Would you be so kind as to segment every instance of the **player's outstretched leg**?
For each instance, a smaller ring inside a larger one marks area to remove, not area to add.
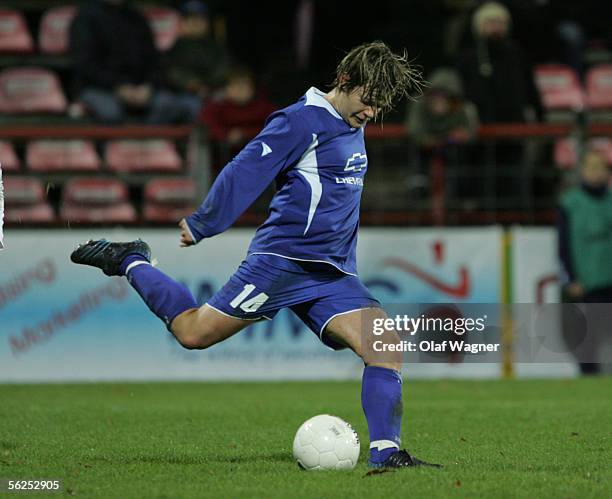
[[[100,268],[107,275],[127,276],[128,281],[155,315],[164,321],[168,329],[183,347],[190,349],[204,349],[229,337],[253,322],[224,315],[205,304],[199,308],[189,290],[183,285],[175,281],[150,264],[150,248],[146,242],[139,240],[128,242],[111,242],[104,240],[90,241],[77,247],[71,255],[71,260],[76,263]]]
[[[367,340],[372,336],[363,334],[363,321],[370,323],[375,318],[386,318],[386,314],[380,308],[370,308],[337,316],[330,321],[324,332],[336,341],[345,344],[364,360],[365,366],[362,379],[362,406],[367,420],[370,438],[370,451],[369,466],[376,468],[397,468],[419,466],[441,467],[437,464],[433,464],[417,459],[405,450],[400,449],[400,440],[403,406],[402,401],[401,354],[392,354],[383,358],[372,355],[373,351]],[[385,341],[384,334],[376,340]]]
[[[77,247],[71,255],[71,260],[75,263],[87,265],[99,268],[108,276],[125,275],[130,283],[142,298],[152,312],[162,320],[170,330],[171,322],[180,314],[191,309],[197,309],[198,305],[189,290],[183,285],[175,281],[150,264],[151,253],[148,244],[140,239],[130,242],[110,242],[103,239],[95,241],[91,240]]]
[[[121,264],[127,255],[139,255],[142,261],[149,262],[151,257],[151,252],[148,244],[140,239],[129,242],[110,242],[105,239],[99,240],[90,240],[85,243],[78,246],[72,253],[70,258],[72,262],[79,264],[87,265],[99,268],[108,276],[113,276],[124,275],[121,269]]]

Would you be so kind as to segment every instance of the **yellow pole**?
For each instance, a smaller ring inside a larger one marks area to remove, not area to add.
[[[510,229],[504,229],[502,240],[501,258],[502,262],[501,294],[502,298],[501,331],[502,355],[502,378],[507,379],[514,377],[514,366],[513,345],[514,341],[513,332],[513,320],[511,310],[513,298],[512,279],[512,234]]]

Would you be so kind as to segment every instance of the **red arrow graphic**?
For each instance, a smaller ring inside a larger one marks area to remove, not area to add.
[[[471,283],[468,270],[464,265],[459,268],[459,282],[456,284],[449,284],[442,281],[434,275],[430,274],[411,263],[397,258],[390,258],[383,261],[384,265],[398,268],[412,275],[425,282],[435,289],[450,296],[458,298],[466,298],[469,294],[471,290]]]

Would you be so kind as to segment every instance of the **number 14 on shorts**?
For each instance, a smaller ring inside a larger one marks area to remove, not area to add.
[[[234,309],[238,307],[245,312],[250,313],[255,312],[268,300],[269,296],[262,292],[249,299],[249,296],[256,290],[256,286],[252,284],[246,284],[241,292],[230,302],[230,306]]]

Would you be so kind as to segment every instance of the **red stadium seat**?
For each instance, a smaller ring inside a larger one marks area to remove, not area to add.
[[[41,181],[35,178],[7,176],[3,179],[5,199],[7,205],[28,205],[37,203],[45,200],[45,190]]]
[[[134,208],[130,203],[126,202],[115,205],[103,206],[83,206],[67,204],[62,204],[60,211],[60,216],[61,220],[75,224],[83,223],[128,224],[137,222],[137,216]]]
[[[0,113],[16,114],[39,113],[64,113],[66,109],[66,100],[56,75],[48,70],[40,68],[15,68],[3,70],[0,74]]]
[[[128,190],[126,185],[120,181],[115,179],[87,178],[73,179],[65,185],[60,210],[60,216],[63,221],[74,223],[133,223],[137,221],[137,215],[135,209],[128,201]]]
[[[178,12],[171,8],[152,6],[143,7],[143,13],[148,20],[154,35],[156,47],[163,52],[169,50],[175,43],[179,33],[181,19]]]
[[[193,212],[195,207],[194,202],[196,191],[195,183],[191,179],[179,178],[174,179],[155,179],[150,181],[145,185],[144,194],[145,202],[143,210],[143,217],[145,221],[160,223],[174,223]]]
[[[63,192],[63,202],[93,205],[104,205],[120,203],[128,200],[128,190],[126,184],[117,179],[107,178],[86,177],[74,179],[68,182],[65,186]]]
[[[176,223],[183,218],[184,218],[194,212],[194,205],[177,206],[147,202],[144,206],[143,211],[143,219],[148,222],[161,223]]]
[[[173,142],[162,139],[152,139],[148,140],[118,140],[110,141],[106,144],[105,153],[105,159],[108,166],[111,170],[118,172],[130,172],[134,173],[158,171],[159,172],[177,172],[181,170],[182,164]]]
[[[575,139],[571,138],[565,138],[556,140],[554,154],[556,166],[562,169],[571,169],[576,166],[578,159],[577,143]],[[612,140],[607,137],[590,138],[587,145],[588,149],[600,152],[606,159],[607,165],[612,165]]]
[[[72,6],[62,6],[49,9],[42,16],[39,32],[39,43],[40,49],[43,53],[56,55],[66,53],[69,47],[69,31],[70,25],[76,13],[76,7]]]
[[[26,161],[30,170],[40,172],[71,171],[83,171],[85,172],[96,171],[100,169],[101,162],[99,157],[92,142],[87,140],[35,140],[27,143],[26,154]]]
[[[23,15],[19,12],[14,10],[2,8],[0,11],[0,52],[5,53],[30,53],[34,51],[34,46],[32,38],[29,32]]]
[[[4,214],[4,219],[7,223],[16,224],[24,223],[45,224],[55,223],[55,214],[49,203],[44,202],[26,206],[11,206],[7,205]]]
[[[557,64],[538,65],[535,69],[535,78],[536,84],[540,93],[543,105],[548,110],[581,110],[584,106],[584,94],[576,73],[568,66]]]
[[[587,101],[592,110],[605,109],[612,109],[612,64],[603,64],[594,67],[589,70],[586,75],[586,83]]]
[[[196,186],[192,179],[183,178],[167,179],[162,178],[150,180],[145,186],[144,191],[145,200],[151,202],[167,204],[193,204],[196,193]]]
[[[40,180],[33,178],[6,176],[3,180],[4,185],[5,203],[5,220],[9,223],[51,223],[55,221],[55,215],[52,208],[47,202],[45,198],[45,191],[43,185]]]
[[[4,141],[0,141],[0,164],[3,171],[8,172],[12,172],[20,170],[20,162],[17,156],[11,143]]]
[[[52,207],[47,202],[42,202],[33,205],[19,206],[7,205],[5,211],[5,221],[8,223],[30,223],[41,224],[54,223],[56,220],[55,214]]]

